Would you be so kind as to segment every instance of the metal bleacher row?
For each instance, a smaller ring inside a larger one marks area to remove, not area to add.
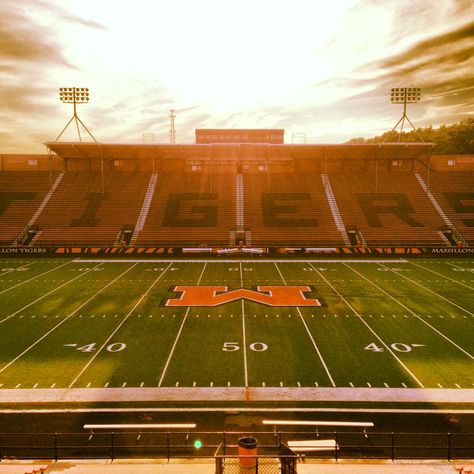
[[[380,172],[375,176],[363,170],[357,173],[340,171],[321,174],[316,172],[223,172],[163,171],[155,174],[143,171],[115,171],[102,176],[96,171],[69,171],[53,174],[37,171],[0,171],[0,245],[18,244],[30,228],[34,230],[25,245],[41,246],[65,245],[206,246],[227,247],[241,243],[248,246],[337,246],[358,245],[377,246],[414,245],[441,246],[474,244],[474,209],[472,199],[474,172],[432,172],[429,187],[412,171]],[[456,241],[449,241],[442,230],[451,227],[456,230]],[[129,228],[133,238],[124,239],[124,228]],[[356,232],[357,238],[349,241],[350,231]],[[150,187],[151,176],[156,176],[156,183]],[[143,222],[137,226],[140,216]]]

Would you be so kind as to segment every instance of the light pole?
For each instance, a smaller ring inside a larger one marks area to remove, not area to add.
[[[391,131],[395,130],[401,122],[400,131],[398,137],[398,142],[400,142],[404,124],[405,120],[406,119],[412,127],[422,142],[424,142],[423,138],[419,134],[407,115],[407,103],[415,103],[420,101],[421,93],[421,88],[391,88],[391,102],[394,104],[403,104],[403,112],[402,116],[397,123],[392,129]]]
[[[89,88],[67,87],[61,87],[59,91],[60,100],[64,103],[72,103],[74,107],[74,111],[73,115],[67,124],[58,136],[55,141],[58,141],[59,139],[74,119],[75,121],[79,139],[79,141],[82,141],[81,133],[80,132],[79,123],[81,124],[93,140],[97,143],[98,142],[82,121],[77,114],[76,104],[84,104],[89,102]]]

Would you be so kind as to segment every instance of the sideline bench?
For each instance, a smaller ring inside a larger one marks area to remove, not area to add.
[[[337,450],[338,446],[335,439],[326,439],[322,440],[305,440],[289,441],[285,444],[295,453],[321,451],[330,451]]]

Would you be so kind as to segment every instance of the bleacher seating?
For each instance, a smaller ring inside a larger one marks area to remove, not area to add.
[[[329,177],[343,221],[347,227],[354,227],[362,234],[368,246],[396,245],[400,243],[409,243],[419,245],[446,245],[439,230],[445,224],[433,206],[412,172],[379,172],[376,183],[374,173],[361,171],[356,173],[329,173]]]
[[[196,247],[201,246],[228,247],[235,238],[246,241],[247,246],[262,247],[338,247],[348,245],[339,222],[337,228],[325,188],[328,179],[345,229],[357,229],[365,246],[395,246],[399,245],[444,246],[449,245],[441,230],[446,228],[446,219],[438,211],[440,206],[469,246],[474,244],[474,172],[431,172],[427,184],[432,196],[428,196],[412,171],[378,171],[377,180],[373,171],[332,171],[323,176],[315,171],[259,171],[252,169],[224,171],[226,164],[218,172],[169,169],[159,172],[148,212],[141,231],[134,236],[133,245],[140,246]],[[119,243],[117,239],[125,225],[132,233],[142,209],[151,176],[151,171],[108,171],[102,177],[99,171],[66,171],[41,213],[41,206],[58,174],[41,171],[1,171],[0,176],[0,245],[12,245],[36,213],[34,224],[38,230],[31,245],[110,246]],[[243,197],[243,215],[236,216],[241,204],[238,195]]]
[[[137,238],[136,245],[183,246],[213,245],[228,246],[230,230],[235,228],[236,216],[235,206],[236,196],[235,174],[228,173],[179,172],[165,171],[158,174],[155,192],[144,227]]]
[[[429,184],[429,188],[439,204],[448,217],[469,245],[474,245],[474,172],[458,171],[431,172]]]
[[[345,245],[342,236],[336,227],[325,194],[320,175],[315,173],[261,173],[244,173],[244,193],[245,227],[251,229],[252,235],[252,245],[274,245],[278,246],[295,245],[304,245],[308,246],[317,245],[338,246]]]
[[[48,192],[50,187],[50,175],[48,172],[22,171],[2,171],[0,174],[0,244],[5,245],[11,244],[18,236],[28,223],[43,200]],[[55,172],[53,179],[58,175]]]
[[[104,193],[102,193],[101,175],[97,172],[67,172],[45,208],[36,221],[40,231],[35,243],[41,245],[67,244],[72,245],[112,245],[123,226],[128,224],[135,225],[146,190],[150,174],[142,172],[113,172],[104,174]]]

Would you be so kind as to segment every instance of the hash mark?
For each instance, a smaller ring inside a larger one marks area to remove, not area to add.
[[[318,382],[315,381],[314,383],[316,387],[320,387],[319,386]]]
[[[194,380],[193,384],[193,387],[196,387],[196,382]]]
[[[86,386],[86,388],[89,388],[91,386],[91,382],[89,382]]]
[[[140,387],[143,387],[144,386],[144,382],[143,381],[140,383]]]
[[[262,382],[262,386],[265,387],[266,386],[265,382]]]
[[[437,385],[439,388],[443,388],[443,386],[439,383],[437,383]]]
[[[349,382],[349,384],[353,389],[354,385],[352,382]]]
[[[35,383],[33,387],[34,388],[36,388],[38,385],[38,383]]]
[[[50,388],[54,388],[56,385],[56,383],[53,383]]]
[[[122,385],[122,389],[124,386],[125,388],[127,384],[125,381]]]
[[[18,389],[21,385],[21,383],[18,383],[15,387],[15,389]]]
[[[179,386],[179,382],[178,380],[175,384],[175,387],[178,387]]]
[[[388,384],[384,382],[384,386],[387,388],[389,388],[389,385]]]
[[[454,384],[457,388],[461,388],[462,387],[458,384],[456,383]]]
[[[104,388],[107,388],[109,386],[109,382],[106,382],[104,386]]]
[[[402,382],[402,386],[405,388],[407,388],[407,385],[406,384]]]
[[[228,381],[227,384],[228,387],[232,386],[231,385],[230,381]]]

